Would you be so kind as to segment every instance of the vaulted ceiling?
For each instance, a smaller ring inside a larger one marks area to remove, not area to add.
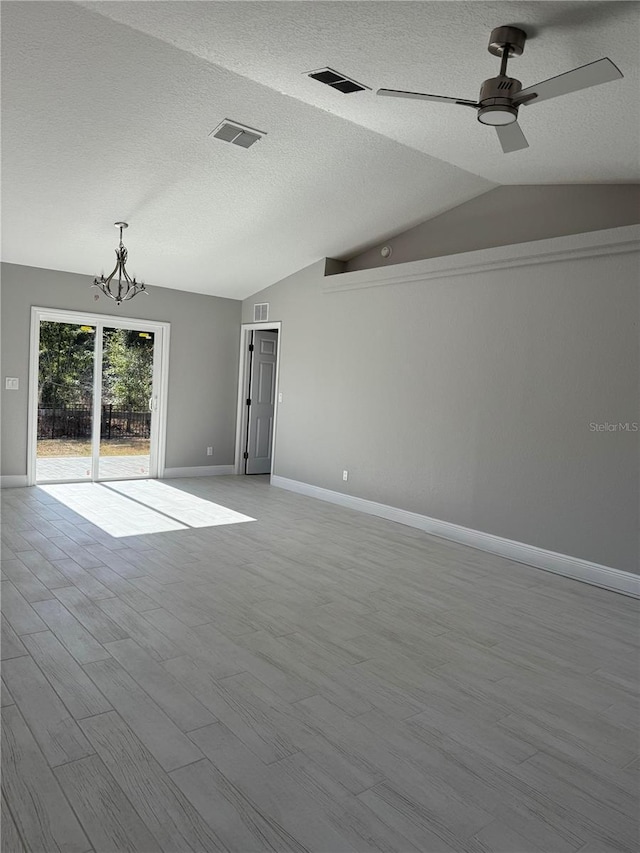
[[[3,260],[91,275],[110,270],[118,234],[111,223],[125,218],[131,270],[153,285],[242,298],[325,256],[347,258],[387,237],[502,184],[639,182],[640,3],[632,2],[182,2],[6,2],[2,3],[2,72]],[[456,106],[375,97],[379,86],[476,99],[482,80],[497,75],[499,61],[486,50],[491,29],[502,24],[520,25],[529,35],[523,56],[512,60],[508,71],[526,86],[608,55],[624,73],[623,79],[521,110],[520,121],[531,147],[504,156],[492,129],[478,123],[473,112]],[[226,117],[266,133],[249,150],[214,139],[209,133]],[[329,66],[371,88],[346,95],[310,79],[305,72]]]

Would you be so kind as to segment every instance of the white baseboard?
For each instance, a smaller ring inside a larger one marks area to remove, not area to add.
[[[26,487],[28,483],[27,474],[22,475],[4,475],[0,476],[0,488],[7,488]]]
[[[271,485],[285,489],[416,528],[433,535],[507,558],[507,559],[640,599],[640,576],[624,571],[608,567],[579,558],[561,554],[408,511],[275,475],[271,477]]]
[[[219,465],[217,466],[204,466],[173,468],[165,468],[163,478],[198,477],[222,475],[231,475],[235,473],[234,465]]]

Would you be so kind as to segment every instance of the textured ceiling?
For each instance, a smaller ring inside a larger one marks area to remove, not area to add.
[[[241,298],[325,256],[346,257],[501,184],[639,181],[639,4],[599,2],[312,2],[196,2],[2,3],[3,260],[94,275],[111,269],[117,233],[110,223],[123,217],[131,223],[126,238],[132,271],[153,285]],[[492,129],[479,124],[471,110],[431,103],[377,98],[371,91],[345,96],[306,77],[304,72],[329,65],[371,87],[405,88],[475,99],[482,80],[497,73],[499,61],[485,50],[491,28],[505,23],[521,25],[530,35],[523,57],[510,62],[509,73],[528,85],[607,55],[622,69],[626,79],[521,110],[520,122],[532,147],[503,156]],[[249,151],[211,139],[208,133],[225,117],[268,132]]]

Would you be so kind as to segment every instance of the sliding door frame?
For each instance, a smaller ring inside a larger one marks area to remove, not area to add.
[[[31,308],[29,375],[29,386],[27,464],[27,486],[36,485],[37,425],[39,370],[39,338],[41,321],[49,321],[79,325],[88,325],[96,327],[96,338],[94,353],[92,439],[92,471],[96,476],[80,482],[94,482],[99,480],[99,444],[94,439],[95,425],[100,423],[102,386],[102,345],[104,328],[116,328],[150,332],[154,334],[153,397],[154,432],[155,436],[150,449],[150,477],[163,478],[165,469],[167,405],[168,387],[170,331],[170,323],[125,317],[118,315],[96,314],[38,307]]]

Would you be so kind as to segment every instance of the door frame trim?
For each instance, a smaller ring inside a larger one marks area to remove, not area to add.
[[[276,374],[274,396],[274,417],[272,435],[271,458],[271,477],[273,476],[275,461],[277,422],[281,344],[282,336],[282,321],[269,321],[257,323],[242,323],[240,329],[240,344],[238,382],[235,450],[234,471],[236,475],[244,475],[241,464],[243,425],[245,421],[245,412],[246,406],[244,405],[248,347],[248,333],[258,330],[278,331],[278,341],[276,363]]]
[[[158,390],[159,402],[157,411],[156,428],[157,433],[156,444],[157,455],[155,477],[161,479],[164,475],[166,451],[166,430],[169,369],[170,323],[165,321],[156,321],[105,314],[32,306],[31,311],[29,350],[27,470],[27,485],[32,486],[36,484],[37,424],[37,415],[39,364],[39,329],[41,320],[116,328],[130,328],[153,332],[156,336],[157,356],[154,360],[154,381]],[[94,390],[98,380],[94,362]]]

